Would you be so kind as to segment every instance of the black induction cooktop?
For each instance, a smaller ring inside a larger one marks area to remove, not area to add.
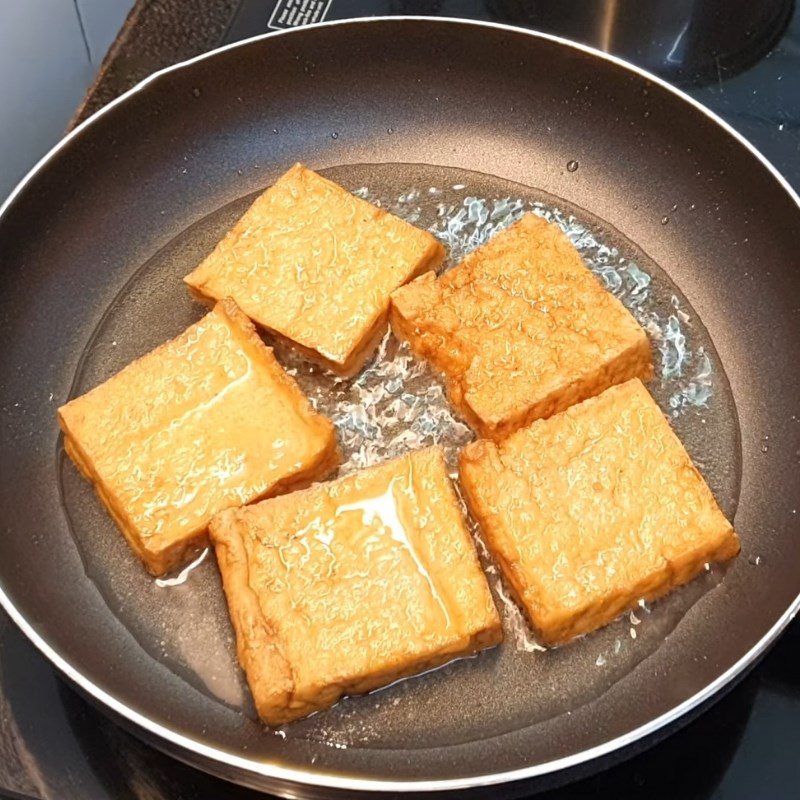
[[[336,0],[139,0],[104,62],[97,79],[75,117],[78,122],[153,71],[219,45],[268,31],[328,20],[383,14],[417,14],[453,16],[527,26],[582,41],[626,58],[674,82],[722,116],[750,140],[800,189],[800,14],[790,0],[647,0]],[[0,611],[0,796],[60,800],[222,800],[253,799],[264,796],[224,783],[169,758],[125,732],[65,683]],[[800,624],[794,621],[768,655],[749,675],[696,719],[645,750],[589,779],[570,774],[570,784],[538,796],[551,800],[652,798],[749,800],[800,798]]]

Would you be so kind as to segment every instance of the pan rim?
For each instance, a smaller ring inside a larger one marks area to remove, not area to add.
[[[800,593],[759,641],[733,665],[701,690],[658,717],[622,735],[585,750],[547,762],[498,773],[486,773],[463,778],[392,780],[359,777],[286,767],[273,763],[247,759],[206,744],[163,724],[155,722],[101,688],[49,644],[15,606],[0,580],[0,605],[29,640],[56,668],[95,700],[137,727],[177,748],[228,768],[232,767],[262,779],[323,788],[379,792],[449,791],[483,787],[533,778],[570,768],[615,752],[661,730],[711,698],[756,662],[800,610]],[[446,26],[457,25],[496,29],[552,42],[610,62],[666,90],[701,113],[731,136],[763,165],[800,209],[800,196],[775,166],[748,140],[727,122],[701,103],[663,79],[623,59],[600,50],[559,36],[505,24],[456,18],[415,15],[371,17],[323,22],[308,27],[352,26],[386,22],[418,21]],[[235,48],[287,34],[303,35],[302,27],[261,34],[222,46],[156,71],[110,102],[63,137],[28,171],[0,206],[0,222],[30,181],[70,142],[109,111],[163,76]]]

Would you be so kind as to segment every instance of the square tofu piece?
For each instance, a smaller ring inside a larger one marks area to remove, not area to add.
[[[654,401],[638,379],[633,379],[546,420],[537,421],[498,444],[482,439],[467,446],[461,453],[461,481],[469,503],[512,590],[544,642],[554,645],[603,626],[641,599],[653,599],[692,579],[709,562],[727,560],[739,552],[738,537]]]
[[[245,671],[259,715],[267,724],[278,725],[334,705],[343,695],[362,693],[498,643],[503,638],[500,621],[457,502],[440,448],[429,448],[309,489],[217,515],[209,525],[237,638],[238,659]]]
[[[358,371],[386,329],[391,292],[421,272],[438,267],[445,252],[431,234],[418,229],[359,198],[298,163],[260,196],[214,250],[185,280],[200,299],[232,297],[250,318],[270,331],[288,339],[309,356],[336,373],[346,375]]]
[[[498,440],[534,419],[545,418],[611,386],[634,377],[649,378],[652,371],[650,349],[646,334],[620,302],[602,287],[560,228],[529,214],[466,257],[460,265],[437,279],[430,273],[397,290],[392,297],[392,326],[399,337],[407,339],[416,355],[429,360],[446,378],[450,399],[464,418],[481,436]]]
[[[137,360],[98,387],[59,408],[59,422],[64,433],[65,450],[89,481],[132,547],[154,575],[169,571],[205,542],[208,522],[216,512],[323,478],[339,463],[333,424],[313,410],[293,380],[282,369],[246,317],[231,300],[218,303],[212,311],[178,337]]]

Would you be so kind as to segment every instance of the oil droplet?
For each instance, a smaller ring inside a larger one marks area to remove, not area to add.
[[[671,210],[673,212],[677,210],[678,206],[678,204],[676,203],[672,205]]]
[[[183,585],[187,580],[190,573],[200,566],[209,554],[209,549],[207,546],[197,558],[196,558],[180,571],[176,576],[169,578],[158,578],[154,581],[157,586],[162,588]],[[162,640],[161,645],[165,644]]]
[[[277,128],[273,128],[272,131],[273,134],[278,134],[278,130]]]
[[[193,88],[192,93],[195,98],[199,98],[201,95],[201,90],[198,88]]]
[[[575,172],[579,168],[579,164],[576,160],[571,160],[567,163],[566,167],[569,172]]]
[[[446,604],[441,596],[433,579],[420,557],[414,544],[409,537],[408,532],[400,516],[401,511],[395,492],[395,486],[401,480],[396,475],[382,494],[360,498],[351,503],[341,504],[336,509],[336,517],[347,512],[356,512],[361,513],[364,525],[371,526],[377,521],[380,528],[388,532],[391,539],[402,547],[409,554],[422,578],[426,581],[432,598],[438,605],[449,628],[451,624],[451,618]],[[397,490],[413,498],[413,475],[410,468],[405,482],[407,487]]]
[[[387,128],[387,133],[391,135],[392,134],[394,133],[394,129],[392,127],[388,127],[390,128]]]
[[[337,139],[339,134],[337,134],[339,133],[335,131],[331,133],[331,138],[333,139]]]
[[[668,216],[664,216],[661,220],[661,224],[663,225],[667,225],[668,224],[670,220]]]
[[[652,111],[646,110],[643,113],[643,118],[647,118],[650,116],[651,112]]]

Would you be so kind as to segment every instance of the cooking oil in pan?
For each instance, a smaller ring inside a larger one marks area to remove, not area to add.
[[[622,235],[601,220],[559,198],[504,180],[463,170],[416,165],[348,165],[324,171],[327,176],[412,223],[432,231],[450,251],[444,270],[528,211],[559,224],[604,285],[622,300],[651,335],[657,376],[648,386],[707,480],[726,514],[733,517],[739,492],[738,425],[730,389],[716,351],[697,315],[667,273]],[[349,699],[330,710],[284,728],[281,737],[302,737],[335,747],[410,748],[451,744],[474,737],[474,729],[462,720],[480,718],[480,737],[501,734],[563,714],[602,695],[663,644],[687,612],[698,613],[705,596],[719,583],[720,572],[713,570],[668,597],[569,645],[543,653],[509,596],[473,522],[469,523],[503,619],[507,640],[497,649],[447,665],[420,679],[409,679],[365,697]],[[254,711],[235,654],[235,647],[214,558],[206,557],[172,579],[155,581],[147,575],[85,483],[66,458],[59,465],[65,508],[87,571],[110,607],[152,657],[203,692],[254,719]],[[274,343],[276,354],[319,410],[335,421],[345,458],[340,475],[430,444],[442,444],[454,477],[457,451],[474,436],[449,408],[441,382],[426,364],[413,359],[407,347],[386,334],[374,359],[354,379],[333,378],[283,345]],[[208,252],[253,199],[251,195],[210,213],[163,248],[124,286],[92,336],[75,383],[75,395],[87,391],[159,343],[179,333],[204,312],[186,294],[181,278]],[[409,719],[425,719],[423,743]]]

